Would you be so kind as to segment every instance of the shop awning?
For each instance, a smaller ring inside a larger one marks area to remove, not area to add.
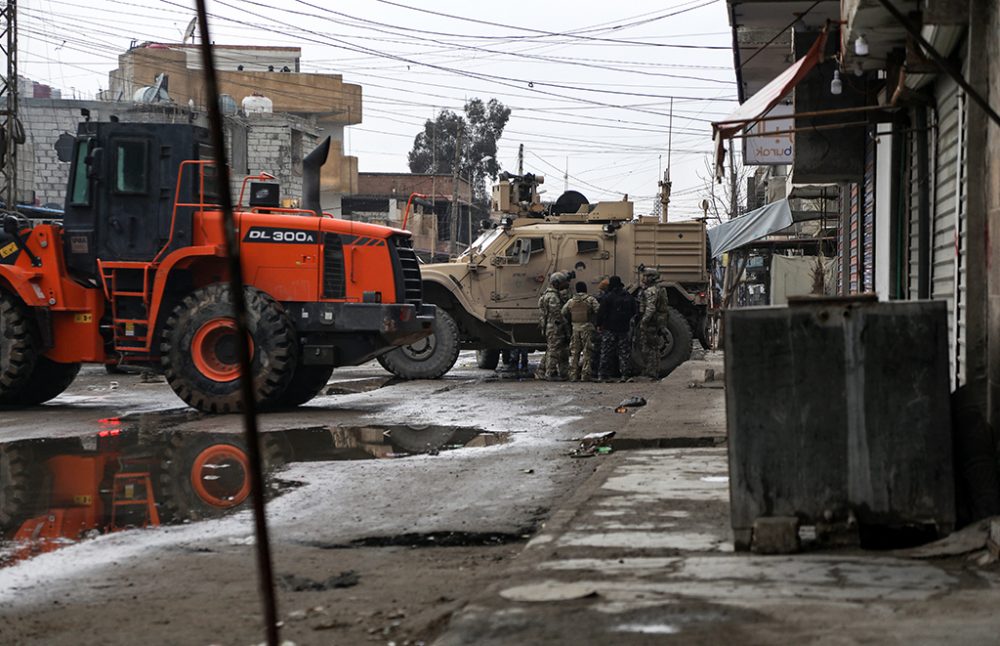
[[[827,34],[824,30],[806,54],[740,106],[724,120],[713,122],[713,136],[715,143],[715,170],[717,178],[723,176],[723,165],[725,154],[724,141],[731,138],[740,131],[757,122],[794,89],[794,88],[813,68],[822,59],[826,44]]]
[[[721,257],[722,254],[759,239],[790,227],[794,220],[788,200],[783,199],[754,210],[708,230],[711,257]]]

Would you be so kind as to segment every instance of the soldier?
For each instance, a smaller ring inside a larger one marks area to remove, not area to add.
[[[570,359],[570,381],[590,381],[592,377],[591,372],[591,360],[593,347],[594,323],[599,306],[598,301],[587,293],[587,284],[581,281],[576,283],[575,288],[576,293],[564,304],[561,310],[562,315],[570,320],[572,327],[569,349]],[[581,352],[583,356],[581,367]]]
[[[639,346],[643,360],[643,375],[654,379],[659,378],[660,350],[663,333],[667,328],[669,313],[669,302],[666,287],[658,284],[659,278],[659,271],[654,268],[644,268],[643,273],[643,289],[640,296],[639,309]]]
[[[601,350],[599,363],[598,378],[604,382],[611,378],[617,365],[620,376],[623,381],[630,376],[630,346],[629,331],[631,322],[637,311],[635,298],[625,289],[620,276],[610,276],[607,294],[601,300],[597,318],[597,326],[601,336]]]
[[[538,304],[540,315],[539,324],[545,336],[546,342],[546,351],[535,377],[552,380],[565,379],[568,369],[568,357],[566,352],[567,332],[567,323],[562,314],[562,308],[566,301],[563,291],[569,282],[565,273],[555,272],[550,277],[550,283],[539,299]]]

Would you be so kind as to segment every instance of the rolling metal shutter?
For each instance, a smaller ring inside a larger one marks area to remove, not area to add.
[[[875,133],[873,129],[866,140],[865,166],[863,183],[860,187],[863,191],[863,200],[861,206],[863,217],[861,221],[862,228],[861,233],[862,242],[861,291],[867,293],[875,291],[874,278],[875,252],[875,218],[876,150]]]
[[[946,300],[948,307],[949,337],[953,387],[965,383],[966,259],[966,223],[965,122],[965,101],[957,85],[950,77],[943,77],[936,86],[937,120],[934,166],[931,281],[931,298]]]

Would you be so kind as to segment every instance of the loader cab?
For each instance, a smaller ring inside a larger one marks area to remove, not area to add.
[[[177,248],[191,244],[193,206],[179,207],[174,221],[174,201],[177,194],[181,203],[192,204],[202,201],[198,196],[211,192],[211,177],[206,183],[204,166],[180,165],[185,161],[210,157],[207,130],[187,124],[156,124],[105,122],[80,123],[73,149],[65,205],[64,228],[65,253],[69,270],[80,279],[97,278],[97,260],[149,262],[166,246]]]

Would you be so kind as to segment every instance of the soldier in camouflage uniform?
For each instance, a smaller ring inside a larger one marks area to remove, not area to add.
[[[564,291],[568,284],[568,277],[563,272],[555,272],[550,277],[550,284],[539,298],[538,305],[540,312],[539,324],[546,338],[546,351],[535,377],[549,380],[564,379],[568,372],[567,337],[567,322],[562,313],[562,308],[567,299]]]
[[[594,322],[599,306],[598,301],[587,293],[587,284],[581,281],[576,283],[575,288],[576,293],[563,305],[561,312],[564,318],[568,318],[571,323],[571,336],[569,348],[570,360],[570,381],[590,381],[592,377],[591,366],[594,332]],[[581,367],[581,353],[583,358]]]
[[[639,347],[643,361],[643,376],[654,378],[659,378],[660,354],[663,334],[667,329],[669,313],[669,301],[666,287],[659,284],[659,272],[654,268],[645,268],[643,272],[643,284],[644,288],[639,298]]]

